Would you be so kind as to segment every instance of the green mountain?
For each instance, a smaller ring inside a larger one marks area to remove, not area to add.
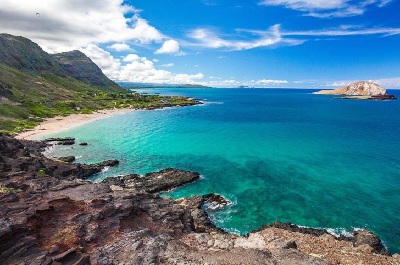
[[[23,37],[15,36],[8,34],[0,34],[0,63],[15,68],[19,70],[28,71],[32,73],[39,73],[43,74],[48,73],[52,73],[61,76],[65,76],[65,73],[61,66],[57,61],[53,60],[52,56],[41,49],[40,46],[30,40]]]
[[[0,34],[0,132],[16,133],[34,126],[41,122],[44,118],[59,115],[68,115],[74,113],[90,113],[99,109],[116,108],[144,108],[149,109],[179,105],[183,106],[197,104],[197,101],[182,97],[164,97],[156,95],[142,95],[121,87],[104,75],[99,67],[80,51],[74,51],[55,54],[49,54],[42,50],[40,46],[28,39],[7,34]]]
[[[46,117],[57,115],[67,115],[78,111],[89,112],[98,109],[110,107],[104,99],[129,92],[105,76],[97,65],[81,52],[75,51],[57,54],[49,54],[42,50],[39,45],[26,38],[5,34],[0,34],[0,131],[15,132],[31,127]]]
[[[103,73],[97,65],[93,63],[91,59],[81,52],[77,50],[74,51],[61,53],[52,55],[52,58],[59,63],[62,67],[66,74],[80,81],[96,86],[103,88],[112,89],[118,91],[119,87],[116,83],[112,81],[107,77]]]

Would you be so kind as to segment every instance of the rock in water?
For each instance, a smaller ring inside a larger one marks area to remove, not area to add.
[[[373,96],[384,95],[386,94],[386,90],[378,85],[378,84],[368,81],[357,81],[359,82],[352,83],[346,86],[332,90],[323,90],[316,92],[313,93],[316,94],[328,94],[339,95],[360,96]]]
[[[200,174],[196,172],[191,172],[172,168],[168,168],[157,172],[149,173],[143,176],[135,174],[131,174],[126,176],[121,176],[113,178],[107,178],[102,182],[104,183],[117,186],[124,188],[129,188],[143,191],[147,192],[152,193],[169,190],[188,183],[192,182],[196,180],[200,177]]]

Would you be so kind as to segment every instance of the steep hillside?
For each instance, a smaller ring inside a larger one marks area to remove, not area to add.
[[[102,87],[106,87],[109,89],[119,89],[119,86],[104,75],[100,68],[88,57],[80,51],[75,50],[75,51],[61,53],[52,55],[52,58],[59,63],[60,63],[66,73],[70,76],[80,81],[90,84],[94,86]]]
[[[21,70],[28,71],[34,73],[40,74],[47,73],[52,73],[61,76],[65,76],[65,72],[63,70],[61,66],[57,61],[53,60],[51,56],[40,48],[40,46],[30,40],[23,37],[15,36],[8,34],[0,34],[0,63]]]

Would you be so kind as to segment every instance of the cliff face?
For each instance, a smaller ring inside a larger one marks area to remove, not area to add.
[[[45,144],[36,142],[22,142],[0,133],[0,259],[2,264],[197,264],[325,264],[399,264],[400,259],[398,255],[388,256],[379,238],[368,231],[360,231],[352,238],[337,239],[323,230],[298,227],[294,225],[277,223],[253,232],[247,237],[228,234],[213,226],[203,209],[205,205],[218,203],[222,206],[228,203],[224,198],[218,195],[195,196],[187,199],[174,200],[160,197],[156,192],[175,187],[198,179],[199,174],[175,169],[167,169],[141,177],[137,175],[106,179],[101,183],[92,183],[82,179],[110,163],[100,163],[92,166],[60,162],[43,157],[38,150]]]
[[[385,95],[386,91],[386,90],[375,83],[366,81],[361,81],[353,83],[352,83],[346,86],[332,90],[323,90],[313,93],[316,94],[328,94],[339,95],[360,96],[376,96]]]

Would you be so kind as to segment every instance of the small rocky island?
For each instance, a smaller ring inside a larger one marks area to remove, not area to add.
[[[111,160],[92,165],[87,165],[67,162],[72,160],[52,159],[42,156],[41,151],[51,142],[63,141],[63,138],[45,142],[20,141],[6,134],[0,134],[0,263],[5,265],[18,264],[24,265],[54,264],[78,265],[93,264],[103,265],[114,264],[196,264],[200,265],[245,264],[311,264],[315,265],[330,264],[400,264],[400,254],[391,255],[385,248],[378,236],[366,230],[355,231],[352,237],[335,237],[323,229],[306,228],[286,223],[275,223],[266,226],[245,236],[229,234],[214,226],[209,219],[207,213],[207,205],[229,207],[229,201],[219,194],[205,194],[177,200],[158,196],[158,192],[166,191],[199,179],[199,173],[169,168],[142,176],[134,174],[106,179],[99,183],[90,182],[86,178],[107,166],[117,166],[119,161]]]
[[[389,100],[396,99],[395,95],[386,94],[386,90],[377,84],[373,82],[367,81],[359,81],[350,84],[346,86],[332,90],[323,90],[312,93],[315,94],[340,95],[344,95],[345,96],[342,98],[353,99],[379,100]]]

